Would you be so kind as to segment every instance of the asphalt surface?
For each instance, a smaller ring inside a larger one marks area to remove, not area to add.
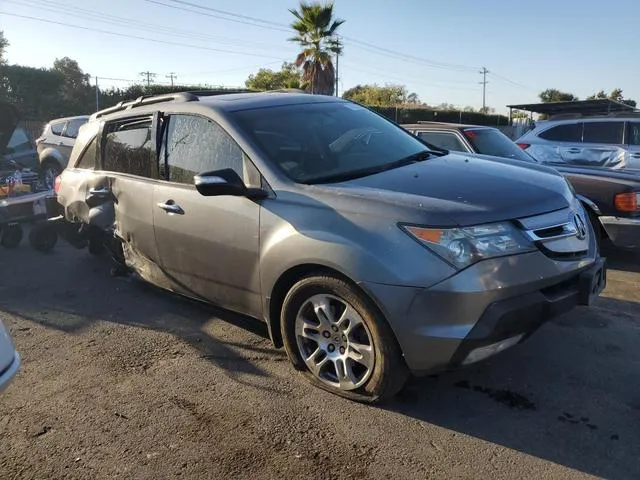
[[[272,349],[263,324],[170,295],[134,280],[109,277],[109,262],[59,244],[52,254],[42,255],[25,245],[14,251],[0,250],[0,315],[11,331],[24,360],[22,370],[0,400],[0,478],[158,479],[167,478],[423,479],[428,478],[640,478],[640,261],[626,254],[613,255],[608,288],[595,307],[578,309],[547,324],[525,343],[486,362],[459,372],[413,380],[393,403],[374,408],[338,398],[313,387],[291,369],[283,352]]]

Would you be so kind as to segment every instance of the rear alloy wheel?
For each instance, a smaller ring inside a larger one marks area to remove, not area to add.
[[[341,279],[331,276],[312,276],[299,281],[286,296],[283,306],[282,327],[286,350],[295,367],[303,372],[315,385],[332,392],[358,401],[376,402],[392,396],[403,386],[408,374],[397,343],[389,327],[367,297],[355,287]]]

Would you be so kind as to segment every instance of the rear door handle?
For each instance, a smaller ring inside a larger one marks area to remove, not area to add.
[[[634,158],[640,158],[640,153],[635,153],[631,154],[631,157]]]
[[[179,214],[181,215],[185,213],[183,209],[178,205],[173,202],[173,201],[170,200],[165,203],[161,202],[157,204],[158,207],[163,210],[170,214]]]
[[[581,152],[581,149],[577,148],[569,148],[567,151],[568,153],[577,154]]]
[[[103,198],[108,196],[112,194],[110,188],[106,187],[101,187],[99,188],[92,188],[88,191],[90,195]]]

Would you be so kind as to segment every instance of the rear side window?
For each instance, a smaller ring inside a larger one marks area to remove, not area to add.
[[[436,147],[448,150],[462,152],[467,152],[468,150],[456,134],[448,132],[418,132],[417,135],[426,142]]]
[[[195,175],[209,171],[231,168],[242,178],[244,177],[243,159],[243,152],[237,144],[225,131],[221,126],[209,119],[193,115],[172,115],[169,119],[166,141],[166,146],[161,153],[161,158],[166,158],[166,168],[162,177],[167,181],[193,185]]]
[[[76,119],[68,122],[64,134],[65,137],[73,138],[75,139],[78,135],[80,127],[88,121],[84,119]]]
[[[623,143],[624,122],[584,122],[583,138],[583,142],[588,143],[621,144]]]
[[[51,132],[55,135],[62,135],[62,130],[64,130],[64,126],[65,122],[57,122],[51,124]]]
[[[629,129],[627,137],[627,143],[630,145],[640,146],[640,122],[632,122],[628,124]]]
[[[105,125],[106,133],[103,152],[103,170],[139,176],[154,179],[158,178],[158,166],[153,154],[151,118]]]
[[[75,166],[76,168],[89,169],[94,169],[96,165],[97,143],[96,137],[94,137],[86,148],[77,162]]]
[[[582,138],[582,123],[570,123],[568,124],[558,125],[542,132],[538,136],[546,140],[568,142],[581,142]]]

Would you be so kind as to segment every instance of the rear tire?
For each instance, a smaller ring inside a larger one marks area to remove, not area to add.
[[[54,227],[50,225],[43,224],[43,225],[35,225],[29,234],[29,242],[34,249],[44,253],[49,252],[55,247],[58,242],[58,233]]]
[[[22,227],[18,224],[11,224],[2,228],[0,235],[0,244],[4,247],[9,249],[18,247],[23,239],[23,232]]]
[[[304,277],[293,286],[284,299],[281,317],[281,331],[286,351],[293,365],[313,384],[332,393],[360,402],[375,403],[391,398],[404,386],[409,374],[393,332],[371,300],[355,286],[336,276],[320,274]]]

